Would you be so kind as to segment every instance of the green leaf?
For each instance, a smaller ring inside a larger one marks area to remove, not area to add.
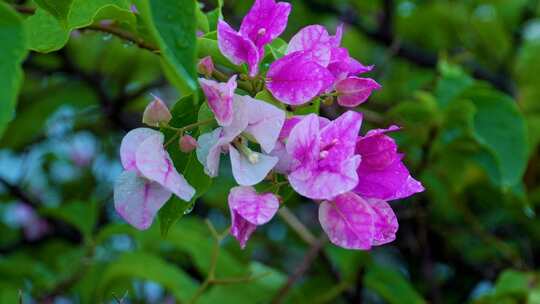
[[[213,10],[207,13],[207,16],[209,24],[209,29],[213,31],[217,29],[217,26],[218,20],[223,18],[222,11],[223,4],[223,0],[218,0],[217,3],[218,1],[217,7]]]
[[[69,11],[70,11],[73,0],[33,0],[37,5],[48,12],[57,19],[65,26],[67,26],[68,18]]]
[[[196,2],[193,0],[141,0],[139,8],[144,21],[158,45],[164,59],[171,68],[172,71],[182,83],[179,84],[175,83],[180,91],[188,88],[193,92],[197,86],[196,80],[197,76],[196,71],[196,28],[197,24],[196,11]]]
[[[473,136],[492,158],[491,165],[496,166],[488,171],[492,179],[496,184],[505,188],[510,187],[518,183],[521,179],[525,171],[528,159],[528,144],[527,129],[525,121],[522,115],[519,111],[514,100],[507,96],[492,90],[482,89],[475,89],[466,93],[465,97],[470,99],[476,108],[473,120]],[[486,166],[487,162],[482,164]],[[494,171],[498,173],[495,176]]]
[[[197,288],[197,284],[185,273],[179,268],[168,263],[159,257],[151,254],[141,252],[127,253],[123,255],[108,267],[104,272],[97,288],[97,297],[96,302],[100,303],[111,297],[107,292],[112,286],[117,281],[135,278],[151,280],[161,284],[171,292],[177,300],[183,302],[190,298]]]
[[[92,1],[84,0],[73,0],[70,11],[67,16],[67,22],[64,24],[48,11],[44,9],[38,8],[34,14],[26,19],[24,23],[28,33],[29,48],[32,50],[45,53],[54,51],[60,49],[67,43],[70,34],[72,30],[88,26],[100,19],[112,19],[123,24],[131,25],[135,24],[135,16],[130,10],[130,2],[126,0],[96,0]],[[53,2],[52,0],[46,2]]]
[[[295,115],[306,115],[314,113],[315,114],[319,114],[320,104],[320,98],[317,98],[301,106],[295,107],[293,111],[294,116]]]
[[[86,239],[90,239],[95,225],[97,221],[97,214],[96,203],[92,202],[78,202],[78,201],[52,208],[47,208],[41,211],[41,213],[58,219],[70,224],[79,229]]]
[[[21,68],[21,64],[27,54],[26,43],[26,35],[21,18],[6,3],[0,3],[0,42],[2,46],[0,53],[0,137],[1,137],[7,125],[12,119],[14,115],[18,93],[22,82],[23,76]]]
[[[369,266],[364,278],[364,282],[365,286],[374,291],[390,304],[418,304],[425,303],[424,299],[418,293],[403,275],[393,269],[373,264]]]
[[[444,60],[438,67],[441,73],[441,77],[438,81],[435,89],[435,93],[439,106],[444,109],[445,108],[468,88],[472,86],[474,83],[473,79],[458,66],[449,63]]]
[[[538,278],[534,273],[523,272],[514,270],[505,270],[499,277],[496,282],[495,287],[495,293],[498,295],[526,295],[532,288],[534,284]]]
[[[274,97],[269,91],[265,89],[266,90],[261,91],[256,94],[255,99],[265,101],[279,108],[280,109],[285,110],[285,104],[281,102],[274,98]]]

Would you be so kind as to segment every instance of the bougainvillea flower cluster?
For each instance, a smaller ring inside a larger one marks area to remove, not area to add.
[[[237,31],[223,20],[217,23],[217,45],[223,56],[230,61],[226,66],[245,65],[232,72],[215,72],[222,67],[214,58],[205,57],[200,60],[197,71],[205,78],[199,78],[208,111],[213,117],[210,122],[200,120],[195,124],[212,123],[214,128],[203,128],[196,141],[191,135],[181,133],[186,129],[167,126],[172,117],[165,104],[158,98],[147,106],[143,120],[149,126],[176,130],[179,139],[177,148],[183,153],[195,153],[207,176],[216,177],[220,174],[220,164],[225,154],[230,160],[230,167],[237,186],[231,189],[227,198],[231,217],[230,231],[243,249],[256,228],[269,222],[284,203],[279,194],[280,184],[288,183],[294,191],[318,205],[318,221],[332,243],[343,248],[365,250],[394,241],[398,227],[397,218],[388,201],[402,199],[424,190],[420,182],[412,177],[403,162],[404,155],[398,152],[397,143],[387,134],[400,130],[397,126],[371,130],[361,136],[362,114],[355,108],[368,100],[373,91],[382,88],[375,80],[358,76],[372,70],[373,66],[364,65],[352,57],[342,45],[343,25],[338,26],[333,36],[322,25],[308,25],[295,34],[280,52],[272,52],[273,60],[269,65],[262,65],[266,48],[279,37],[286,27],[291,8],[290,4],[271,0],[256,0]],[[128,133],[123,140],[120,150],[124,170],[115,186],[115,208],[124,219],[138,229],[149,228],[157,212],[174,194],[184,201],[191,201],[196,191],[176,169],[165,147],[163,132],[148,128],[139,128]],[[320,116],[317,108],[303,115],[295,115],[294,108],[310,102],[323,99],[336,101],[338,105],[349,108],[333,120]],[[254,186],[270,183],[268,190],[258,192]]]

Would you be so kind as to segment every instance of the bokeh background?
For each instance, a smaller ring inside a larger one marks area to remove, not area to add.
[[[344,44],[359,61],[376,66],[370,75],[384,87],[358,108],[365,116],[363,130],[397,124],[404,129],[391,135],[397,140],[413,175],[423,182],[426,192],[392,204],[401,225],[395,242],[366,252],[345,250],[318,240],[321,233],[315,203],[293,195],[285,203],[293,218],[277,217],[256,232],[243,252],[230,236],[217,247],[205,219],[220,233],[230,224],[225,196],[234,183],[229,173],[220,177],[203,197],[162,237],[157,220],[151,229],[142,233],[124,224],[114,211],[112,203],[112,185],[121,168],[117,151],[124,132],[141,125],[141,112],[154,93],[172,105],[184,94],[173,86],[157,55],[122,37],[145,37],[129,1],[75,1],[83,14],[84,3],[99,3],[104,7],[85,24],[65,24],[59,30],[48,12],[25,0],[0,3],[21,17],[19,23],[0,10],[0,67],[18,60],[14,55],[20,23],[34,49],[22,60],[23,78],[17,99],[16,113],[0,140],[0,303],[184,303],[191,299],[211,270],[213,255],[218,251],[216,277],[230,279],[210,284],[198,298],[198,303],[540,303],[540,220],[537,215],[540,201],[540,2],[536,0],[389,0],[291,1],[293,8],[284,37],[285,41],[306,24],[324,24],[332,33],[340,22],[345,22]],[[223,16],[236,27],[253,1],[224,1]],[[13,83],[1,81],[0,118],[8,116],[6,104]],[[321,109],[323,115],[334,118],[341,110],[332,105]],[[210,12],[218,3],[200,0],[203,12]],[[299,234],[293,223],[296,217],[308,231]],[[0,80],[16,72],[11,68],[0,69]]]

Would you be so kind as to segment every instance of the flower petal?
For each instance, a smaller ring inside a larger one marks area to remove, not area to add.
[[[334,78],[328,70],[319,64],[311,60],[309,52],[294,52],[273,62],[270,66],[267,75],[267,87],[274,97],[284,103],[294,105],[299,105],[307,102],[332,85]]]
[[[233,30],[226,22],[219,19],[217,29],[218,46],[222,54],[234,64],[239,65],[243,63],[247,63],[250,71],[250,76],[255,76],[258,72],[258,65],[261,58],[256,46],[252,41]]]
[[[339,163],[350,157],[354,154],[356,144],[362,121],[362,114],[352,111],[347,111],[321,129],[321,138],[320,145],[321,153],[325,153],[327,156],[321,158],[319,162],[319,167],[326,167],[330,168],[339,166]]]
[[[199,82],[208,102],[210,108],[214,114],[219,125],[223,126],[227,126],[232,123],[233,115],[233,100],[234,92],[237,86],[236,79],[236,75],[234,75],[225,83],[219,83],[215,81],[202,78],[199,78]]]
[[[341,106],[350,107],[355,107],[363,103],[368,99],[371,94],[373,90],[377,90],[381,88],[379,84],[372,79],[368,78],[361,78],[353,76],[342,80],[338,81],[335,86],[338,96],[337,101]]]
[[[280,141],[277,141],[274,148],[271,152],[270,155],[278,158],[279,159],[277,164],[276,165],[273,169],[277,172],[283,174],[289,174],[290,172],[293,168],[294,160],[291,155],[287,152],[286,147],[284,143]]]
[[[143,176],[162,185],[164,187],[175,194],[180,198],[189,202],[195,193],[195,189],[188,183],[182,175],[178,173],[168,153],[163,146],[164,137],[162,133],[148,137],[141,145],[140,145],[136,152],[136,164]]]
[[[287,49],[286,54],[290,54],[299,51],[304,51],[308,59],[315,62],[324,67],[329,65],[333,41],[324,27],[320,25],[311,25],[303,28],[291,38]]]
[[[387,200],[395,200],[405,198],[410,196],[416,193],[423,192],[425,189],[421,183],[409,175],[406,182],[404,183],[402,187],[397,190],[393,195],[387,198]]]
[[[315,166],[305,166],[301,165],[295,168],[288,176],[289,181],[291,186],[295,191],[304,196],[313,199],[331,199],[336,196],[352,190],[358,183],[358,175],[355,168],[357,168],[360,162],[360,156],[356,155],[338,164],[337,168],[328,168],[322,169]]]
[[[310,114],[305,117],[298,123],[295,126],[290,133],[286,146],[287,151],[296,161],[297,159],[299,165],[306,165],[311,164],[317,161],[319,157],[319,144],[320,140],[319,125],[319,120],[316,114]]]
[[[343,31],[344,25],[345,24],[341,23],[337,26],[335,35],[330,37],[332,47],[335,48],[339,47],[341,43],[343,35]]]
[[[159,210],[167,201],[171,197],[171,192],[166,189],[159,184],[138,176],[136,172],[132,171],[125,171],[117,178],[114,188],[114,205],[116,210],[123,219],[136,228],[140,230],[144,230],[150,227],[156,214]]]
[[[228,197],[228,201],[230,209],[236,211],[238,215],[239,215],[249,222],[255,225],[261,225],[265,224],[273,218],[279,208],[279,202],[275,195],[271,193],[258,194],[253,187],[240,186],[232,188]]]
[[[262,149],[267,153],[273,150],[285,120],[285,112],[277,107],[266,102],[255,99],[248,96],[242,96],[247,109],[249,121],[245,132],[251,134],[261,146]]]
[[[244,249],[251,235],[256,229],[257,225],[255,225],[246,220],[242,217],[235,211],[231,209],[231,221],[232,221],[230,233],[237,239],[239,243],[241,248]]]
[[[382,170],[396,161],[399,156],[397,152],[397,146],[395,142],[391,137],[384,135],[385,132],[394,131],[400,128],[396,126],[392,126],[387,129],[379,129],[371,130],[363,137],[359,139],[356,145],[356,153],[362,155],[362,161],[364,166],[368,166],[373,169]]]
[[[239,31],[241,35],[250,39],[260,51],[260,56],[263,57],[264,45],[270,42],[279,36],[285,30],[291,9],[291,4],[284,2],[279,2],[277,3],[273,0],[256,0],[251,9],[243,19]]]
[[[373,69],[373,65],[369,66],[366,66],[360,63],[360,62],[349,56],[348,50],[344,48],[332,48],[331,58],[330,62],[327,68],[332,74],[335,78],[340,80],[352,76],[362,73],[368,72]]]
[[[362,162],[358,168],[358,184],[354,190],[357,193],[366,198],[378,198],[384,200],[391,200],[399,190],[403,188],[409,177],[409,172],[399,157],[391,164],[383,169],[373,168],[369,166],[369,164]]]
[[[251,163],[248,158],[241,154],[231,145],[229,145],[229,150],[233,175],[237,183],[244,186],[252,186],[262,181],[267,176],[270,171],[278,162],[278,158],[255,152],[252,152],[258,159],[256,163]]]
[[[136,128],[127,133],[122,140],[120,148],[120,152],[121,162],[125,170],[137,170],[136,162],[136,158],[135,156],[137,149],[144,140],[151,136],[157,135],[161,133],[152,129],[146,128]]]
[[[221,151],[221,147],[218,142],[220,138],[222,132],[222,128],[218,128],[211,132],[203,134],[198,137],[196,154],[199,161],[203,166],[206,174],[212,177],[217,176],[219,168],[220,157]]]
[[[371,207],[373,211],[374,223],[374,235],[372,245],[376,246],[381,245],[392,242],[396,237],[396,233],[398,229],[398,222],[395,214],[390,206],[386,201],[378,199],[367,199],[367,201]]]
[[[322,227],[332,243],[343,248],[350,249],[354,249],[367,250],[371,248],[374,235],[374,227],[373,210],[366,201],[359,196],[349,192],[341,195],[330,201],[325,201],[320,204],[319,209],[319,220]]]

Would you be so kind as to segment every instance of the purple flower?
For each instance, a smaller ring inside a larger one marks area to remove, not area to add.
[[[364,199],[358,195],[351,192],[347,192],[336,197],[329,201],[323,201],[319,207],[319,220],[322,227],[332,243],[338,246],[348,249],[352,249],[367,250],[374,246],[385,244],[394,240],[398,227],[397,219],[393,211],[386,201],[378,199]]]
[[[331,87],[335,77],[323,66],[313,60],[312,52],[298,51],[289,54],[273,62],[270,66],[267,75],[267,80],[266,84],[268,89],[276,99],[284,103],[292,105],[298,105],[306,103],[324,91]]]
[[[268,223],[276,213],[279,208],[279,202],[276,196],[271,193],[258,194],[252,187],[241,187],[232,188],[228,197],[228,201],[231,214],[231,233],[238,241],[243,250],[251,234],[255,231],[256,227]]]
[[[164,137],[162,133],[148,128],[138,128],[131,131],[123,138],[120,150],[121,161],[125,170],[116,181],[114,188],[114,204],[117,211],[125,220],[136,228],[142,230],[149,228],[156,214],[173,193],[185,201],[191,200],[195,192],[182,175],[177,172],[168,154],[163,145]]]
[[[384,133],[399,130],[398,126],[392,126],[387,129],[377,129],[369,131],[364,137],[360,137],[356,146],[356,152],[362,157],[362,161],[357,171],[359,179],[356,187],[353,191],[364,197],[371,198],[376,198],[388,201],[407,197],[424,190],[422,184],[411,177],[409,172],[402,161],[403,155],[397,152],[397,146],[394,140]]]
[[[303,118],[292,130],[287,141],[286,147],[288,154],[292,156],[294,163],[288,177],[290,183],[294,190],[304,196],[314,199],[331,199],[338,195],[352,190],[358,184],[358,178],[356,170],[360,162],[360,156],[354,154],[356,140],[361,124],[362,118],[361,114],[349,110],[333,121],[321,128],[318,116],[311,114]]]
[[[352,76],[350,77],[339,81],[335,84],[335,88],[338,95],[337,100],[339,105],[346,107],[355,107],[363,103],[368,99],[371,94],[373,90],[377,90],[381,88],[379,84],[372,79],[368,78],[361,78]]]
[[[249,68],[250,76],[255,76],[258,72],[258,66],[261,60],[264,56],[264,46],[279,36],[284,30],[287,24],[288,16],[291,10],[290,4],[283,2],[276,3],[274,0],[256,0],[254,4],[248,13],[243,19],[238,33],[225,22],[220,20],[218,23],[217,36],[218,34],[218,45],[223,55],[236,65],[247,63]]]
[[[197,157],[204,167],[206,173],[213,178],[218,175],[220,156],[222,152],[229,152],[233,175],[238,184],[248,186],[256,184],[263,180],[271,169],[276,165],[278,158],[269,155],[253,151],[246,145],[248,137],[259,143],[263,151],[267,153],[273,150],[283,124],[285,120],[285,112],[270,104],[247,96],[234,95],[233,104],[233,117],[230,125],[216,129],[212,132],[201,135],[198,140]]]
[[[233,117],[233,100],[234,92],[237,86],[236,79],[236,75],[234,75],[225,83],[219,83],[215,81],[202,78],[199,78],[199,82],[208,102],[208,104],[214,115],[219,125],[223,126],[227,126],[231,124]]]

